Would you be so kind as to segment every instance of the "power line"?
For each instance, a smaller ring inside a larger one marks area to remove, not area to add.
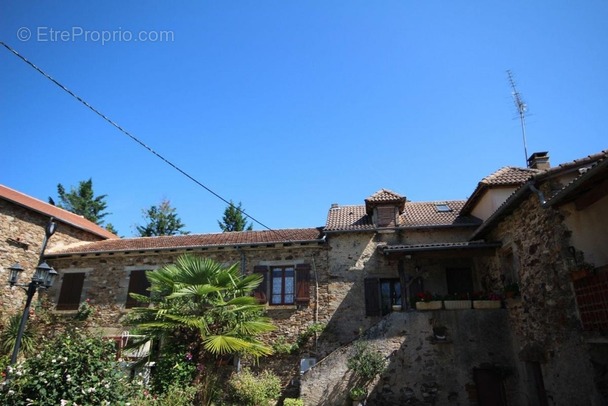
[[[285,237],[279,232],[267,226],[232,203],[202,183],[185,171],[170,161],[139,139],[130,133],[76,94],[19,53],[7,44],[0,40],[0,44],[23,61],[74,98],[114,127],[154,155],[202,188],[225,203],[234,208],[243,215],[258,224],[264,228],[277,234],[288,241],[292,241]]]

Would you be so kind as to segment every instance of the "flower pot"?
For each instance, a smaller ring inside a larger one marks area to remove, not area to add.
[[[438,310],[442,308],[442,301],[430,301],[428,302],[416,302],[416,309],[419,310]]]
[[[400,312],[402,310],[402,306],[400,305],[392,305],[392,311],[395,312]]]
[[[498,300],[474,300],[473,303],[473,308],[476,309],[499,309],[501,306],[501,302]]]
[[[590,271],[587,269],[578,269],[573,271],[572,271],[570,275],[573,282],[581,279],[585,278],[590,275]]]
[[[471,309],[471,300],[445,300],[443,303],[446,310],[456,310],[467,309]]]

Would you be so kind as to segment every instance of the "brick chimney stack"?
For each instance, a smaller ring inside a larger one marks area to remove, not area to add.
[[[550,164],[549,159],[548,152],[534,152],[528,159],[528,168],[535,169],[545,170],[550,168]]]

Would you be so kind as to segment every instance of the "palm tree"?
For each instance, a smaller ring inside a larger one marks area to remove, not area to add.
[[[150,302],[153,306],[134,309],[134,321],[140,331],[150,335],[169,337],[174,336],[187,337],[201,362],[205,359],[231,354],[260,356],[272,354],[272,348],[264,344],[258,339],[259,335],[276,329],[270,319],[263,316],[264,306],[259,304],[251,294],[262,281],[261,275],[240,275],[238,263],[227,268],[212,260],[190,255],[184,255],[177,258],[175,264],[168,265],[158,270],[147,272],[147,277],[151,283],[150,298],[139,295],[132,295],[139,301]]]

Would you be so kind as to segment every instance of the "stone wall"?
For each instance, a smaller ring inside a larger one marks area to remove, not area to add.
[[[529,371],[529,364],[540,363],[545,388],[550,404],[563,405],[603,405],[593,384],[594,377],[587,346],[581,333],[570,277],[570,231],[565,227],[562,215],[554,209],[541,207],[538,196],[532,194],[517,209],[497,226],[487,238],[494,240],[501,240],[504,246],[495,257],[483,261],[481,278],[485,278],[494,289],[502,289],[503,282],[514,276],[519,284],[521,294],[520,298],[506,301],[509,314],[509,328],[513,333],[514,345],[518,358],[518,373],[523,382],[532,382],[534,378]],[[530,389],[526,393],[530,399],[535,399],[536,394]],[[512,265],[514,269],[507,269]]]
[[[467,231],[455,229],[432,230],[421,229],[386,233],[365,232],[353,233],[330,234],[327,238],[329,249],[327,278],[320,288],[329,299],[328,306],[320,309],[329,320],[328,327],[321,337],[322,348],[319,355],[324,355],[335,348],[333,344],[343,345],[357,338],[362,330],[368,329],[379,321],[379,317],[366,317],[365,312],[364,279],[369,277],[388,278],[398,278],[398,260],[386,257],[377,248],[385,244],[416,244],[461,241],[466,240]],[[446,266],[464,266],[473,267],[472,260],[464,258],[449,258],[419,259],[411,258],[403,261],[405,275],[412,278],[419,277],[424,280],[424,288],[438,294],[447,294],[445,271]],[[326,340],[332,344],[325,346]]]
[[[121,321],[127,311],[124,307],[127,296],[130,271],[138,269],[145,270],[156,269],[173,262],[183,252],[165,251],[133,253],[125,254],[80,256],[49,259],[49,263],[62,275],[71,272],[86,272],[85,281],[81,297],[81,302],[87,299],[96,310],[91,319],[91,323],[108,331],[120,332],[123,328]],[[295,340],[300,331],[315,321],[322,322],[327,321],[323,313],[317,311],[317,305],[324,309],[328,300],[320,288],[317,296],[315,274],[319,280],[326,272],[326,251],[323,245],[303,246],[268,248],[244,248],[240,249],[230,248],[201,250],[189,252],[229,265],[244,262],[247,273],[252,272],[255,265],[271,261],[288,263],[305,262],[311,264],[311,300],[309,306],[268,306],[268,315],[277,321],[279,328],[275,334],[283,336],[288,340]],[[61,284],[60,280],[48,293],[49,299],[53,304],[57,302]],[[60,312],[55,313],[70,316],[75,312]]]
[[[22,311],[25,298],[23,290],[18,287],[10,288],[7,283],[8,279],[8,268],[18,262],[26,271],[20,277],[20,283],[27,283],[31,280],[34,270],[38,263],[41,248],[45,234],[45,228],[49,221],[49,217],[4,200],[0,199],[0,304],[2,311],[0,318]],[[102,238],[56,220],[57,226],[55,234],[50,238],[47,245],[48,249],[71,244],[82,241],[96,241]]]
[[[474,374],[475,369],[488,369],[501,375],[505,389],[511,396],[510,406],[524,404],[517,396],[521,391],[514,376],[513,353],[507,326],[507,315],[504,309],[492,310],[445,310],[426,312],[401,312],[391,313],[365,333],[363,339],[369,343],[370,347],[381,352],[387,360],[387,367],[384,373],[368,386],[369,395],[366,404],[384,406],[410,404],[459,405],[478,405]],[[347,367],[347,361],[354,353],[353,345],[349,344],[335,351],[305,374],[302,379],[301,396],[306,405],[348,405],[348,391],[353,384],[353,379]],[[433,325],[447,327],[447,336],[445,340],[437,340],[433,333]]]

